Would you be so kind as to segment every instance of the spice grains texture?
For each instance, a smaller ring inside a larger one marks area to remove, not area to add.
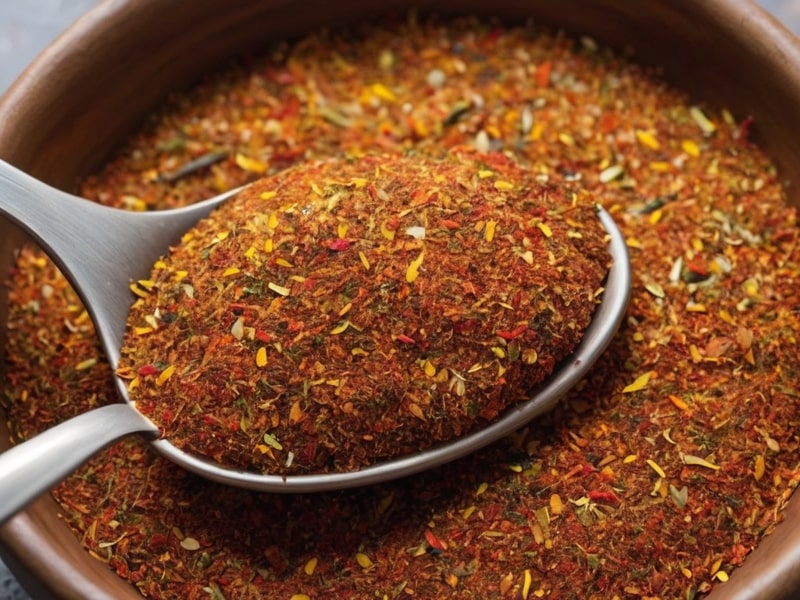
[[[594,312],[610,262],[605,232],[589,195],[538,182],[535,176],[498,153],[469,158],[432,160],[421,157],[369,156],[301,165],[256,182],[190,232],[155,268],[151,279],[137,284],[141,297],[134,306],[118,372],[130,377],[129,392],[138,409],[159,423],[166,438],[179,447],[232,468],[269,473],[352,471],[391,457],[412,454],[435,443],[456,438],[492,421],[506,407],[525,399],[577,345]]]
[[[83,182],[81,193],[100,202],[142,211],[191,202],[306,160],[379,153],[439,156],[456,146],[506,153],[541,179],[568,179],[584,187],[612,214],[626,236],[635,278],[624,326],[594,369],[558,408],[507,439],[446,466],[393,483],[318,495],[270,495],[217,486],[188,474],[134,439],[115,444],[54,491],[64,519],[90,554],[151,598],[697,598],[723,583],[778,521],[798,478],[797,289],[800,266],[795,211],[787,206],[775,168],[748,138],[750,118],[693,102],[623,56],[598,47],[593,40],[480,21],[438,22],[409,20],[310,35],[292,44],[276,44],[262,58],[249,58],[170,100],[101,173]],[[47,259],[28,248],[11,275],[6,403],[15,436],[22,439],[69,416],[115,399],[111,376],[83,307]]]

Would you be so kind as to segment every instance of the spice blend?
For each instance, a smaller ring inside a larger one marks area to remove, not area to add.
[[[275,45],[264,58],[249,59],[171,100],[106,168],[83,184],[81,193],[104,203],[145,210],[190,202],[307,159],[407,151],[438,157],[457,144],[506,153],[541,178],[575,179],[612,213],[626,236],[635,274],[627,321],[595,368],[557,409],[505,440],[432,472],[369,488],[314,495],[270,495],[217,486],[183,472],[134,438],[115,445],[54,490],[65,520],[88,551],[149,597],[158,598],[594,598],[696,598],[723,582],[775,524],[798,479],[797,331],[798,241],[795,211],[787,205],[773,165],[748,139],[749,118],[737,120],[723,109],[694,105],[652,74],[585,38],[574,39],[529,27],[505,27],[486,21],[424,22],[409,20],[308,36],[292,44]],[[11,279],[6,403],[16,436],[22,438],[116,396],[87,314],[49,261],[36,250],[23,250]]]
[[[440,441],[455,439],[492,420],[507,407],[524,399],[576,347],[592,317],[609,264],[606,235],[589,196],[536,181],[536,177],[499,154],[436,161],[419,157],[369,156],[350,161],[336,159],[299,166],[254,183],[196,227],[154,268],[151,279],[135,284],[140,298],[132,309],[118,373],[130,379],[129,392],[138,409],[160,425],[165,437],[182,449],[232,468],[262,472],[353,471],[382,459],[411,454]]]

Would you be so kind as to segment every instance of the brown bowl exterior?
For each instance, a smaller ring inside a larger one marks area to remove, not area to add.
[[[636,48],[639,61],[662,66],[667,80],[701,98],[727,107],[740,117],[754,115],[758,139],[779,165],[792,201],[800,201],[795,166],[800,159],[800,41],[756,5],[745,0],[706,0],[702,2],[606,0],[536,1],[496,0],[490,4],[473,0],[365,1],[275,0],[193,0],[190,8],[179,0],[105,0],[56,41],[28,69],[0,101],[0,157],[50,183],[68,190],[76,179],[99,166],[110,151],[167,92],[188,82],[234,53],[254,47],[266,38],[284,38],[324,25],[332,26],[393,9],[402,10],[412,6],[441,13],[487,13],[519,20],[531,18],[580,34],[586,33],[611,46]],[[135,590],[100,563],[89,556],[58,516],[58,506],[47,496],[0,528],[0,546],[3,556],[37,598],[139,598]],[[709,598],[791,598],[800,587],[800,511],[800,501],[793,500],[787,510],[785,520],[725,583],[717,587]],[[8,268],[19,238],[12,226],[0,221],[0,272]],[[0,414],[0,450],[9,444],[4,418]],[[6,297],[0,298],[0,320],[5,320]]]

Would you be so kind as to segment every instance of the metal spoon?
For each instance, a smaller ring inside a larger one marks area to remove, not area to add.
[[[561,396],[582,378],[609,343],[622,321],[629,298],[631,282],[630,266],[624,239],[608,213],[598,208],[599,217],[610,236],[610,250],[613,260],[602,301],[579,347],[527,401],[513,407],[487,427],[459,439],[420,452],[352,472],[283,476],[230,470],[184,452],[160,437],[158,428],[136,410],[121,379],[116,378],[119,395],[125,402],[88,411],[9,449],[0,454],[0,524],[31,501],[57,484],[93,455],[120,438],[133,433],[143,434],[163,455],[184,468],[220,483],[268,492],[307,492],[346,488],[402,477],[464,456],[516,430],[535,417],[552,408]],[[112,368],[116,368],[131,303],[130,281],[148,277],[155,261],[188,230],[220,203],[235,194],[237,189],[187,208],[141,213],[109,208],[52,188],[0,160],[0,213],[30,235],[58,266],[80,296],[95,325],[101,343]]]

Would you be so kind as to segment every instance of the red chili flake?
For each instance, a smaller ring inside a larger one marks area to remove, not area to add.
[[[373,201],[380,201],[378,191],[376,187],[373,183],[369,183],[366,187],[367,192],[369,193],[370,197]]]
[[[161,533],[155,533],[149,537],[148,544],[149,548],[154,551],[160,551],[166,546],[168,541],[167,536]]]
[[[152,376],[158,374],[158,369],[155,365],[151,364],[147,364],[137,369],[137,374],[141,376]]]
[[[424,536],[431,548],[440,551],[445,551],[447,548],[445,544],[435,535],[431,529],[427,528],[425,529]]]
[[[276,110],[272,115],[272,117],[279,120],[280,119],[297,115],[300,111],[300,100],[295,96],[290,96],[280,109]]]
[[[295,333],[301,331],[305,328],[305,322],[295,319],[291,318],[286,321],[287,325],[287,331],[291,333]]]
[[[601,133],[606,134],[610,133],[618,129],[620,125],[620,115],[616,112],[608,111],[604,111],[599,120],[598,126]]]
[[[611,491],[595,490],[590,490],[587,495],[591,501],[596,502],[611,504],[618,504],[620,501],[618,497]]]
[[[313,440],[309,440],[302,450],[299,457],[304,462],[309,464],[313,463],[317,450],[317,443]]]
[[[440,221],[440,225],[445,228],[451,230],[460,229],[460,223],[453,219],[443,219]]]
[[[461,320],[455,321],[453,324],[453,331],[460,335],[466,334],[480,326],[480,320],[476,318],[468,318]]]
[[[708,268],[704,261],[701,258],[697,257],[693,259],[688,261],[686,265],[688,270],[695,274],[703,276],[708,276],[709,272]]]
[[[334,251],[343,251],[348,249],[351,245],[351,241],[346,239],[338,238],[332,240],[328,240],[325,244],[328,248]]]
[[[544,61],[537,66],[536,71],[536,82],[539,87],[548,87],[550,82],[551,75],[552,69],[552,63],[549,61]]]
[[[283,85],[289,85],[293,84],[296,80],[294,74],[287,70],[274,70],[270,72],[269,77],[271,79],[277,83]]]
[[[509,341],[514,339],[520,336],[523,332],[527,330],[527,325],[521,325],[510,331],[500,330],[496,332],[498,336],[504,339]]]
[[[398,229],[400,225],[400,219],[397,215],[393,215],[388,218],[385,224],[386,229],[391,230],[389,231],[394,231]]]
[[[261,342],[268,343],[272,341],[272,336],[265,331],[261,330],[255,330],[255,338]]]
[[[270,165],[276,168],[287,168],[302,159],[302,150],[294,149],[296,150],[288,150],[274,153],[270,158]]]
[[[416,341],[412,338],[404,334],[399,334],[396,336],[396,340],[402,343],[407,344],[414,344],[415,342]]]

